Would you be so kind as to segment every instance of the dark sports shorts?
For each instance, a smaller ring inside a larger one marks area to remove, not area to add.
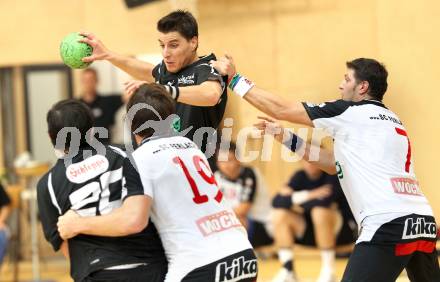
[[[267,231],[264,223],[250,219],[248,219],[248,225],[247,230],[248,234],[248,238],[254,248],[257,248],[263,246],[267,246],[273,244],[274,241],[272,237]]]
[[[83,282],[147,282],[164,282],[167,271],[167,263],[152,263],[143,266],[139,266],[135,268],[130,269],[118,270],[102,270],[94,272],[84,279]]]
[[[336,239],[336,246],[340,246],[350,244],[356,242],[357,232],[357,226],[355,222],[351,217],[347,217],[343,215],[342,216],[343,223],[341,229],[338,233]],[[316,247],[315,232],[313,223],[310,212],[306,212],[303,214],[305,222],[305,230],[303,236],[294,238],[296,244],[307,246]]]
[[[381,226],[374,235],[371,241],[358,243],[355,247],[347,266],[342,281],[345,282],[373,282],[380,281],[382,282],[395,281],[401,272],[406,269],[408,276],[411,281],[422,282],[431,282],[440,281],[440,272],[436,248],[436,224],[433,217],[414,214],[398,218]]]
[[[198,268],[192,271],[183,278],[182,282],[225,282],[230,281],[251,282],[255,282],[257,279],[258,270],[256,257],[252,249],[248,249],[232,255],[207,265]]]

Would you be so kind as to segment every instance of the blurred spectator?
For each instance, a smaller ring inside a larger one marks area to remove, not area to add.
[[[248,232],[249,239],[253,247],[256,248],[272,244],[273,240],[269,231],[270,213],[271,209],[270,198],[262,179],[258,172],[253,168],[242,165],[236,157],[237,152],[235,144],[231,142],[229,149],[220,149],[217,155],[217,165],[218,171],[215,172],[215,177],[220,188],[223,193],[225,203],[233,209],[239,219],[246,228]]]
[[[0,183],[0,268],[6,252],[6,248],[8,243],[8,238],[9,234],[7,224],[6,226],[6,221],[9,215],[10,211],[10,206],[9,208],[10,202],[11,202],[2,185]]]
[[[337,176],[332,176],[323,172],[318,168],[304,161],[304,169],[295,173],[288,183],[273,199],[274,214],[274,233],[275,241],[279,249],[278,253],[282,268],[276,276],[273,281],[297,281],[293,263],[294,255],[292,250],[294,243],[302,245],[315,246],[321,250],[322,265],[318,282],[327,282],[336,281],[334,275],[335,246],[354,243],[356,226],[352,217],[346,215],[346,201],[339,184]]]
[[[97,90],[97,86],[99,81],[98,75],[96,70],[92,68],[89,68],[82,71],[81,76],[81,96],[80,100],[89,106],[94,118],[94,127],[103,127],[107,129],[109,134],[108,138],[96,138],[104,144],[110,143],[111,138],[110,134],[111,134],[110,130],[115,121],[115,116],[117,111],[124,103],[124,96],[120,95],[100,95]]]

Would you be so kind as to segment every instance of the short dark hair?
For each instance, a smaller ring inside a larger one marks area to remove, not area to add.
[[[139,103],[147,104],[157,111],[158,115],[150,109],[146,108],[141,109],[136,112],[132,120],[131,127],[131,131],[134,132],[146,122],[151,120],[155,121],[164,120],[170,115],[175,113],[175,103],[168,92],[166,90],[164,86],[154,83],[149,84],[142,84],[130,98],[126,107],[128,113],[132,107]],[[154,134],[154,128],[147,128],[135,133],[143,138],[149,137]]]
[[[52,108],[48,111],[47,116],[48,131],[52,144],[58,149],[69,150],[72,140],[71,133],[67,133],[65,147],[63,148],[58,148],[56,142],[58,134],[64,127],[74,127],[78,129],[81,135],[80,146],[86,144],[88,140],[87,131],[93,127],[94,120],[91,112],[88,106],[82,102],[74,99],[67,99],[58,102],[52,106]]]
[[[186,39],[189,40],[198,35],[198,25],[196,20],[190,12],[182,10],[178,10],[173,12],[172,12],[160,19],[157,24],[157,29],[159,32],[166,33],[176,31]]]
[[[87,68],[83,70],[82,73],[83,74],[87,73],[91,73],[94,74],[95,78],[98,78],[98,74],[96,69],[92,68]]]
[[[363,58],[357,58],[357,59],[350,61],[346,63],[347,68],[354,70],[354,75],[357,82],[368,81],[369,85],[369,95],[373,98],[382,101],[384,95],[386,91],[388,86],[387,81],[388,73],[384,65],[373,59]]]

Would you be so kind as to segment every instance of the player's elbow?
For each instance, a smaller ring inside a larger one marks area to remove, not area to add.
[[[214,106],[218,104],[221,94],[222,93],[217,93],[219,92],[215,90],[217,89],[213,89],[208,92],[206,97],[208,98],[206,100],[207,106]]]
[[[139,214],[135,215],[131,215],[130,218],[125,221],[125,233],[130,234],[135,234],[140,232],[145,229],[148,225],[148,219],[149,218],[144,215]]]

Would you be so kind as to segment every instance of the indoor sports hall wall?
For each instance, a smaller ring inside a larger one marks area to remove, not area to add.
[[[233,55],[240,71],[255,81],[258,85],[281,95],[295,99],[317,102],[339,98],[338,86],[344,74],[346,61],[358,57],[373,57],[385,63],[389,71],[389,89],[385,97],[385,103],[400,116],[409,133],[416,165],[416,171],[423,190],[432,203],[437,215],[440,214],[440,194],[438,190],[438,169],[440,127],[438,123],[438,106],[440,102],[437,86],[440,73],[438,69],[440,42],[438,31],[440,27],[440,2],[435,0],[405,1],[397,0],[246,0],[199,0],[193,9],[198,14],[201,54],[213,51],[220,56],[226,51]],[[122,0],[66,1],[52,0],[28,1],[0,1],[0,17],[2,21],[0,28],[0,66],[50,63],[59,62],[58,47],[61,38],[69,32],[86,29],[95,33],[113,50],[128,54],[155,53],[160,51],[157,43],[155,25],[157,20],[171,9],[171,2],[185,6],[185,1],[162,1],[128,11]],[[272,163],[258,163],[273,191],[284,183],[298,164],[287,164],[279,160],[280,148],[275,146]],[[234,118],[234,132],[253,123],[257,115],[257,110],[231,96],[227,115]]]

